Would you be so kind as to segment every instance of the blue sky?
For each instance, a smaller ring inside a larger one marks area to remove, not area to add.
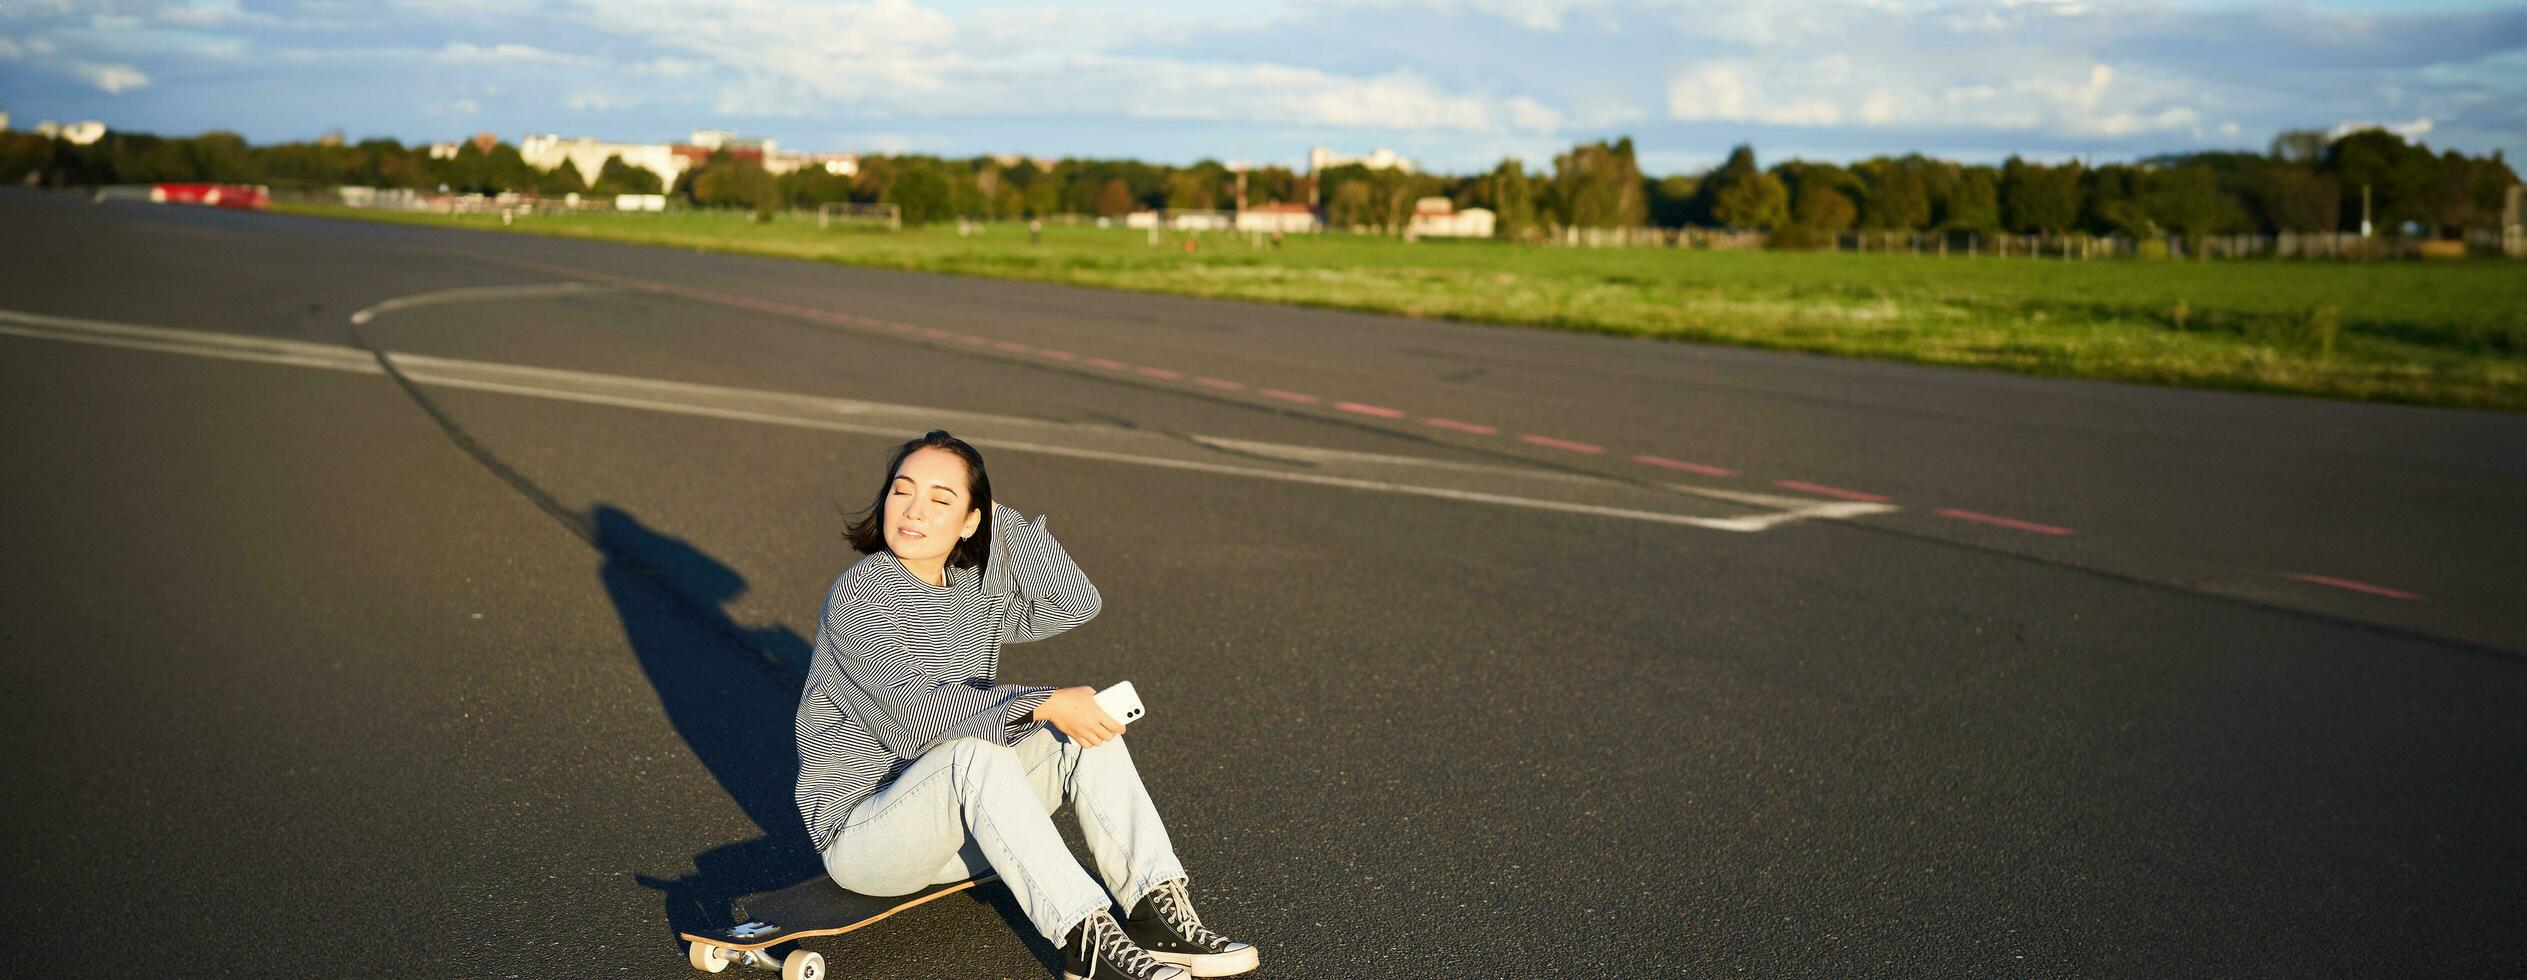
[[[1438,171],[1473,172],[1510,156],[1540,164],[1575,141],[1631,134],[1651,173],[1700,171],[1746,141],[1768,162],[1791,157],[1842,160],[1913,151],[1982,162],[2009,156],[2125,160],[2160,152],[2263,147],[2281,129],[2387,125],[2445,150],[2527,152],[2527,0],[2422,3],[2144,0],[1821,0],[1807,3],[1689,0],[1267,0],[1257,2],[658,0],[0,0],[0,105],[21,129],[47,118],[169,134],[229,128],[258,143],[312,138],[326,129],[419,142],[493,131],[510,140],[536,131],[646,142],[722,127],[806,150],[1113,156],[1181,163],[1204,157],[1298,164],[1311,144],[1356,153],[1389,146]]]

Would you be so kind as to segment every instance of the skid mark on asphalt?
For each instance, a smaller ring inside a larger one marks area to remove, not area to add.
[[[1226,464],[1187,455],[1210,449],[1162,434],[874,402],[368,350],[359,348],[0,311],[0,333],[190,355],[391,376],[408,388],[456,388],[703,417],[820,429],[892,438],[944,424],[955,425],[977,446],[1096,461],[1737,532],[1758,532],[1805,520],[1845,520],[1897,511],[1893,505],[1827,502],[1685,486],[1654,486],[1548,470],[1490,467],[1263,443],[1218,441],[1221,447],[1307,463],[1304,469],[1285,470]],[[1736,513],[1691,512],[1684,505],[1697,499]]]
[[[612,291],[620,287],[582,281],[512,286],[464,287],[442,290],[390,299],[353,313],[349,321],[355,325],[367,325],[379,314],[421,306],[458,302],[495,301],[522,298],[534,298],[581,293]]]
[[[1939,516],[2052,536],[2068,536],[2076,533],[2069,528],[2040,524],[1952,508],[1943,508],[1933,512]]]
[[[2389,598],[2410,600],[2421,598],[2416,594],[2368,583],[2326,576],[2300,573],[2286,576],[2298,581]]]

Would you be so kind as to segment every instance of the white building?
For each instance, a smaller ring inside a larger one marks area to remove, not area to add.
[[[49,138],[57,138],[79,145],[91,144],[102,138],[108,129],[102,122],[91,120],[64,125],[48,120],[38,122],[34,131],[37,135]]]
[[[1244,232],[1280,233],[1312,233],[1321,231],[1322,224],[1314,210],[1304,204],[1265,204],[1251,206],[1236,213],[1235,229]]]
[[[1145,210],[1130,213],[1125,220],[1125,227],[1139,229],[1166,228],[1181,231],[1223,231],[1233,227],[1230,212],[1208,210],[1170,209],[1162,212]]]
[[[620,156],[627,165],[648,170],[660,177],[661,187],[670,187],[693,163],[685,156],[678,154],[671,144],[635,144],[608,142],[585,137],[566,138],[552,135],[528,135],[521,140],[518,147],[522,160],[537,169],[550,170],[565,163],[575,166],[585,183],[594,185],[608,157]]]
[[[819,167],[829,174],[847,177],[856,175],[859,169],[859,155],[852,153],[785,153],[777,157],[767,156],[764,165],[768,171],[778,174],[806,167]]]
[[[1407,238],[1432,237],[1458,237],[1489,238],[1495,234],[1496,213],[1484,208],[1455,209],[1447,197],[1425,197],[1417,201],[1415,212],[1409,222],[1405,233]]]
[[[1402,156],[1387,148],[1379,148],[1364,157],[1339,155],[1327,147],[1312,147],[1309,152],[1309,173],[1314,174],[1335,167],[1358,163],[1372,170],[1394,169],[1407,173],[1415,172],[1414,162],[1409,158]]]

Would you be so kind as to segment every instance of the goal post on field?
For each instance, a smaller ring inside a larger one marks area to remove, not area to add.
[[[837,224],[874,226],[881,225],[892,231],[901,231],[900,206],[888,203],[827,202],[819,205],[819,230],[826,230]]]

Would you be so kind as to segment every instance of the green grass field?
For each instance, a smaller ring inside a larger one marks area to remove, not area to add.
[[[1859,254],[1543,248],[1488,242],[1407,242],[1370,236],[1296,235],[1275,248],[1253,249],[1244,235],[1206,234],[1189,253],[1179,233],[1152,249],[1142,232],[1050,226],[1034,246],[1022,225],[994,225],[983,235],[959,238],[952,224],[902,232],[818,230],[811,215],[755,224],[739,213],[536,215],[503,229],[497,217],[408,214],[317,206],[275,206],[295,213],[594,238],[891,268],[1271,302],[2099,379],[2518,411],[2527,410],[2527,263],[2491,259],[2432,263],[2077,261]]]

